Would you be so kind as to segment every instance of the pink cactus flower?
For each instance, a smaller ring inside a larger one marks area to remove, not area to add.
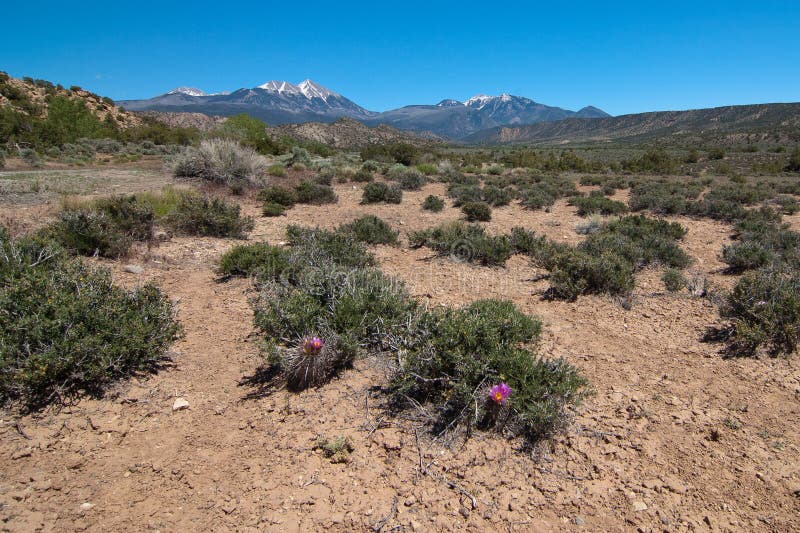
[[[499,405],[504,405],[507,399],[511,395],[512,389],[504,382],[500,382],[492,387],[490,390],[489,395],[492,401]]]
[[[304,340],[302,345],[302,349],[304,353],[309,354],[315,354],[322,350],[324,345],[324,341],[318,337],[312,337]]]

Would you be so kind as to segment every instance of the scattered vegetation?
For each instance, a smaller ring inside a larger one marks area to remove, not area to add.
[[[165,223],[178,234],[215,237],[230,237],[242,239],[246,237],[246,233],[254,228],[254,222],[252,217],[242,217],[240,213],[240,206],[235,203],[230,203],[220,198],[212,198],[195,194],[183,194],[174,210],[165,217]]]
[[[176,177],[195,178],[233,187],[254,186],[263,184],[261,176],[266,168],[266,160],[251,148],[243,146],[236,141],[225,139],[208,139],[201,142],[197,148],[188,148],[175,160],[174,169]]]
[[[474,222],[476,221],[487,222],[491,220],[491,207],[486,203],[481,201],[479,202],[468,202],[463,204],[461,208],[468,222]]]
[[[409,241],[412,248],[425,246],[434,250],[441,255],[448,255],[456,260],[468,262],[476,262],[483,265],[504,265],[506,261],[513,253],[510,240],[507,236],[489,236],[481,225],[467,224],[457,221],[426,230],[409,233]]]
[[[401,203],[403,190],[398,187],[390,186],[381,182],[377,182],[368,184],[364,187],[361,204],[384,203],[390,203],[397,204]]]
[[[365,215],[347,224],[340,226],[337,231],[341,233],[350,234],[358,241],[369,244],[380,244],[397,245],[399,232],[393,230],[389,224],[376,216],[370,215]]]
[[[430,195],[425,198],[422,205],[422,209],[433,212],[441,212],[444,207],[444,201],[436,195]]]

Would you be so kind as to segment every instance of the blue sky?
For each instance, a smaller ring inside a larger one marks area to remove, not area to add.
[[[150,97],[180,85],[195,86],[210,92],[256,86],[274,78],[297,83],[308,77],[372,110],[380,111],[414,103],[435,103],[444,98],[465,99],[477,93],[498,94],[506,92],[570,109],[593,104],[613,114],[765,102],[800,101],[800,4],[790,1],[550,2],[380,2],[356,3],[303,1],[263,2],[106,2],[17,2],[0,35],[0,68],[15,76],[30,76],[68,85],[78,85],[115,99]]]

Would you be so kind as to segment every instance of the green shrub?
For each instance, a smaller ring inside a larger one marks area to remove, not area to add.
[[[278,203],[266,202],[262,207],[262,212],[263,216],[268,217],[276,217],[281,216],[285,214],[287,208],[285,206]]]
[[[786,166],[786,170],[790,172],[800,172],[800,148],[795,148],[790,155]]]
[[[466,184],[468,185],[456,184],[451,184],[448,188],[447,193],[449,197],[453,198],[454,202],[453,203],[454,207],[460,207],[469,202],[478,202],[483,200],[483,191],[478,185]]]
[[[241,217],[240,212],[240,205],[233,203],[229,203],[222,199],[206,197],[194,194],[183,194],[174,211],[165,217],[165,223],[177,233],[185,235],[220,237],[246,238],[246,233],[254,228],[254,220],[250,217]]]
[[[272,186],[260,191],[257,196],[258,200],[265,203],[272,203],[281,205],[287,208],[293,207],[298,201],[298,196],[297,192],[287,187],[279,186]]]
[[[675,268],[669,268],[664,271],[661,279],[666,289],[671,292],[677,292],[686,287],[687,281],[680,270]]]
[[[509,301],[481,300],[460,309],[437,310],[426,314],[419,319],[417,327],[419,338],[401,358],[399,367],[391,383],[391,389],[396,407],[423,406],[426,411],[434,414],[433,429],[437,434],[460,425],[467,428],[491,429],[505,434],[521,436],[533,442],[562,428],[567,418],[567,407],[579,403],[585,393],[586,382],[576,369],[563,360],[545,360],[522,348],[522,343],[535,343],[540,335],[541,323],[521,313]],[[510,394],[500,406],[488,396],[491,387],[502,381],[510,387]]]
[[[402,190],[420,190],[427,180],[424,175],[419,171],[413,168],[410,168],[405,171],[399,179],[399,185]]]
[[[514,197],[513,192],[511,189],[487,185],[481,190],[481,199],[488,204],[494,207],[498,207],[508,205]]]
[[[416,169],[423,174],[427,176],[434,175],[438,173],[438,169],[436,165],[429,163],[424,163],[416,165]]]
[[[356,182],[365,183],[374,181],[374,177],[373,172],[362,167],[353,175],[352,180]]]
[[[330,264],[334,264],[344,267],[357,268],[374,266],[376,262],[374,256],[368,252],[362,243],[357,240],[353,234],[348,233],[306,228],[290,224],[286,231],[287,239],[299,261],[305,261],[307,267],[323,267]]]
[[[707,153],[709,160],[722,160],[725,156],[725,152],[724,148],[720,147],[712,147]]]
[[[492,236],[487,234],[482,226],[473,224],[466,224],[460,221],[456,221],[423,231],[409,233],[409,241],[412,248],[428,247],[442,255],[448,255],[454,259],[467,262],[476,262],[483,265],[504,265],[506,261],[512,254],[511,242],[507,236]]]
[[[738,240],[732,244],[723,247],[723,260],[728,266],[729,273],[734,273],[766,267],[783,268],[781,267],[796,268],[800,267],[800,233],[793,231],[786,225],[777,225],[775,217],[781,217],[769,208],[750,211],[735,227],[738,234]]]
[[[800,209],[800,204],[794,197],[785,195],[773,198],[772,202],[779,207],[782,213],[786,215],[792,215],[797,213]]]
[[[486,222],[491,220],[491,208],[486,202],[469,202],[462,205],[461,209],[466,218],[469,222],[481,221]]]
[[[297,199],[297,203],[316,205],[334,203],[338,202],[338,198],[331,187],[307,181],[304,181],[295,187],[295,191]]]
[[[267,167],[267,172],[270,176],[277,177],[286,177],[287,173],[286,167],[280,164],[274,164]]]
[[[682,239],[687,231],[680,224],[634,215],[610,222],[601,228],[599,232],[590,235],[578,246],[582,251],[592,254],[612,253],[620,256],[638,268],[655,263],[671,267],[684,268],[690,263],[689,257],[677,246],[676,241]]]
[[[111,274],[106,269],[95,269],[76,259],[70,259],[55,245],[29,238],[12,241],[6,233],[0,232],[0,316],[0,336],[3,348],[0,360],[0,404],[17,404],[33,409],[54,402],[68,403],[82,394],[99,395],[113,382],[139,372],[155,369],[170,344],[178,337],[180,330],[172,304],[155,286],[148,284],[128,292],[111,284]]]
[[[385,244],[394,245],[398,243],[398,238],[399,232],[392,230],[390,225],[378,217],[371,215],[365,215],[347,224],[340,226],[337,231],[354,235],[356,240],[369,244]]]
[[[220,257],[218,271],[221,275],[249,277],[254,276],[265,279],[270,279],[278,277],[288,270],[289,251],[283,248],[269,245],[265,242],[260,242],[235,246]]]
[[[622,161],[622,166],[626,171],[662,174],[672,174],[677,168],[677,161],[670,157],[665,151],[650,149],[644,153],[641,157]]]
[[[583,197],[571,197],[568,204],[577,207],[577,214],[580,216],[586,216],[597,213],[604,215],[617,215],[627,212],[627,206],[620,202],[612,200],[604,196],[595,196],[592,195]]]
[[[700,184],[656,181],[645,181],[632,187],[629,202],[630,211],[641,211],[646,209],[656,214],[663,215],[675,215],[686,214],[690,203],[699,196],[703,189]]]
[[[800,277],[795,273],[789,273],[773,270],[761,270],[742,277],[728,296],[720,311],[721,317],[732,320],[724,335],[728,342],[727,354],[734,356],[754,356],[760,347],[764,347],[771,356],[790,354],[796,350],[800,331]]]
[[[498,175],[502,174],[504,169],[502,165],[495,164],[490,166],[485,170],[491,175]]]
[[[430,195],[425,198],[422,205],[422,209],[433,212],[441,212],[444,207],[444,201],[436,195]]]
[[[634,269],[633,265],[622,257],[613,253],[605,252],[600,255],[596,255],[579,250],[568,251],[546,259],[550,266],[550,287],[544,296],[548,298],[575,301],[579,295],[594,294],[626,295],[633,289],[634,283],[633,277]]]
[[[398,204],[402,202],[402,189],[395,186],[389,186],[384,183],[369,183],[364,187],[361,204],[382,203],[380,202]]]
[[[98,255],[104,257],[116,258],[127,254],[133,242],[133,238],[123,232],[105,212],[83,208],[65,210],[59,213],[57,221],[48,228],[47,232],[65,248],[73,253],[86,256]]]
[[[95,200],[93,206],[95,210],[105,213],[116,226],[131,239],[138,241],[150,241],[153,237],[153,230],[155,218],[155,213],[152,205],[138,196],[132,195],[128,196],[117,196]]]

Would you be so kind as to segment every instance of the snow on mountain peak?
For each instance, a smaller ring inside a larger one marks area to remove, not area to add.
[[[494,97],[484,94],[478,94],[465,101],[464,105],[472,107],[476,107],[479,109],[486,105],[486,103],[496,97]]]
[[[208,96],[205,92],[199,89],[191,87],[177,87],[166,94],[182,94],[190,96]]]
[[[309,79],[307,79],[297,85],[282,81],[270,81],[262,85],[258,86],[258,88],[272,92],[276,92],[280,94],[296,94],[305,96],[307,99],[318,98],[325,100],[331,96],[339,96],[338,94]]]

